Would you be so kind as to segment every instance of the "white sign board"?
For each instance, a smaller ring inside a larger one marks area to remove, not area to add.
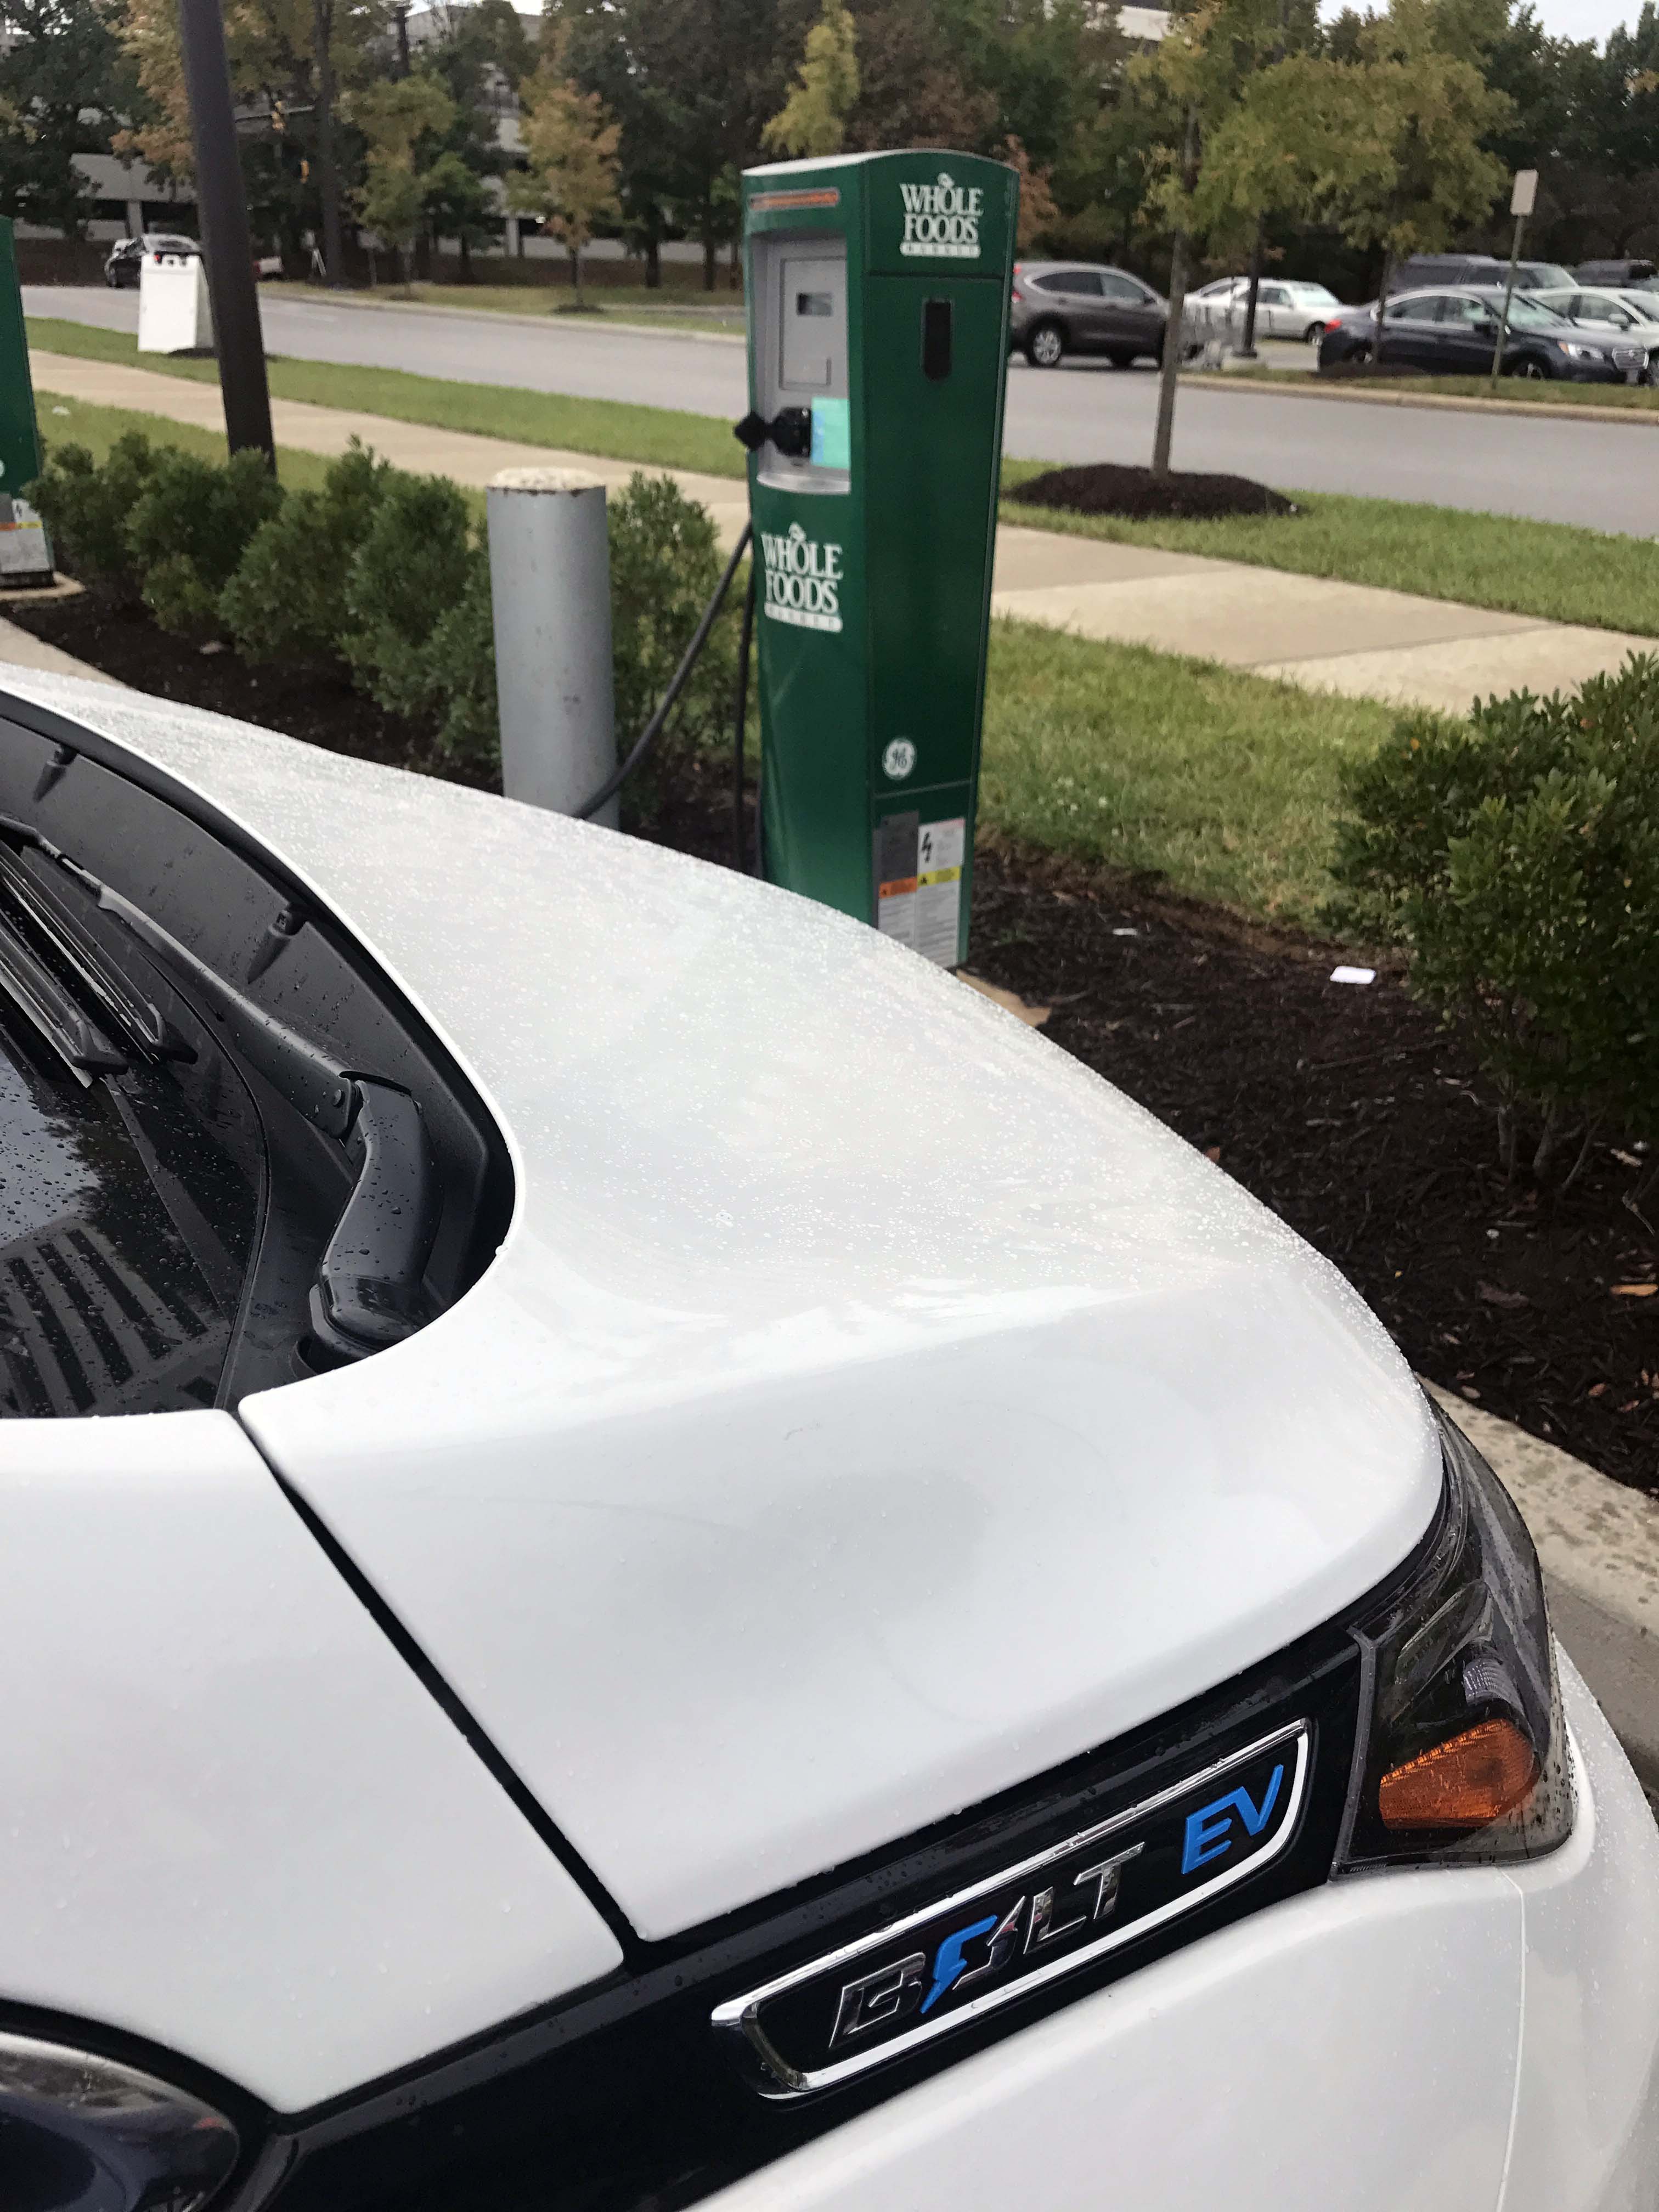
[[[1535,169],[1519,171],[1515,175],[1510,207],[1511,214],[1518,217],[1529,217],[1534,211],[1539,173]]]
[[[149,252],[141,261],[137,348],[140,352],[170,354],[211,351],[213,331],[204,261],[200,256],[158,255]]]

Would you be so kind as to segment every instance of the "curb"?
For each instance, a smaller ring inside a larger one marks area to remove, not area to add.
[[[1539,1549],[1555,1630],[1597,1698],[1649,1792],[1659,1790],[1659,1501],[1611,1480],[1563,1451],[1431,1383],[1425,1383],[1431,1395],[1487,1459],[1514,1498]]]
[[[453,307],[419,301],[383,301],[347,293],[325,293],[312,298],[285,291],[269,295],[277,301],[307,308],[314,307],[340,307],[357,311],[407,313],[441,318],[526,325],[531,327],[552,326],[552,319],[479,307]],[[611,320],[605,316],[596,327],[603,333],[672,337],[720,344],[747,345],[746,335],[688,330],[665,323],[661,326]]]
[[[1589,404],[1576,405],[1427,393],[1413,397],[1396,392],[1358,392],[1320,386],[1313,371],[1309,373],[1305,388],[1300,383],[1279,385],[1234,374],[1186,372],[1179,379],[1182,384],[1277,398],[1310,399],[1336,404],[1354,404],[1547,418],[1558,422],[1589,421],[1659,428],[1659,406],[1650,410],[1620,409]]]

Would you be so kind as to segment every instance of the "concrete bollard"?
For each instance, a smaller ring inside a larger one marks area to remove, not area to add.
[[[552,468],[514,468],[499,472],[488,486],[487,510],[504,792],[509,797],[570,814],[608,778],[617,767],[607,527],[605,483],[585,472]],[[614,798],[592,818],[609,827],[617,827],[619,802]]]

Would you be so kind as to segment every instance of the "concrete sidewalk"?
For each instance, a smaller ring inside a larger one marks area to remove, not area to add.
[[[1630,652],[1652,650],[1653,641],[1249,565],[1010,526],[999,530],[993,606],[996,613],[1081,635],[1196,656],[1307,688],[1465,713],[1475,696],[1528,686],[1536,691],[1567,688],[1620,665]],[[398,421],[386,416],[278,399],[271,406],[278,446],[337,456],[355,435],[398,466],[483,487],[502,467],[564,466],[585,470],[615,487],[626,482],[635,464]],[[148,412],[222,434],[219,387],[125,366],[35,352],[33,377],[43,395]],[[685,492],[708,507],[729,544],[748,516],[741,481],[669,470]]]

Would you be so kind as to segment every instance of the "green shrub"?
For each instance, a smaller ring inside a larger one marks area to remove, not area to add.
[[[467,581],[459,599],[434,629],[428,649],[429,691],[441,714],[437,746],[444,757],[477,770],[500,772],[499,715],[495,658],[489,563],[486,549],[480,544],[471,550]]]
[[[657,707],[725,567],[714,523],[708,510],[683,494],[671,478],[635,472],[609,512],[616,727],[619,754],[624,757]],[[736,582],[665,732],[663,745],[704,746],[726,739],[734,690],[739,592]]]
[[[130,430],[114,442],[101,466],[84,447],[71,443],[50,451],[42,475],[26,489],[26,495],[45,519],[58,563],[64,570],[106,596],[129,601],[137,597],[138,585],[128,539],[128,526],[134,507],[153,478],[160,458],[144,434]]]
[[[260,526],[220,598],[220,619],[246,658],[253,661],[319,661],[337,657],[346,622],[346,580],[391,480],[390,468],[356,439],[328,470],[321,491],[289,494],[276,514]]]
[[[1468,1033],[1498,1089],[1503,1155],[1512,1169],[1523,1111],[1539,1129],[1534,1166],[1541,1175],[1575,1117],[1589,1133],[1609,1116],[1634,1135],[1659,1134],[1659,656],[1641,655],[1567,697],[1519,694],[1484,702],[1461,725],[1407,716],[1382,752],[1345,778],[1350,816],[1338,830],[1336,920],[1405,947],[1413,988]]]
[[[258,528],[278,511],[283,492],[259,452],[243,450],[219,466],[179,450],[161,452],[128,518],[127,540],[144,601],[162,629],[183,634],[216,627],[221,597]]]
[[[440,710],[445,696],[432,645],[441,623],[464,599],[473,573],[471,529],[467,504],[457,486],[445,478],[391,474],[347,573],[344,598],[347,621],[342,644],[356,684],[387,711],[417,719]]]

